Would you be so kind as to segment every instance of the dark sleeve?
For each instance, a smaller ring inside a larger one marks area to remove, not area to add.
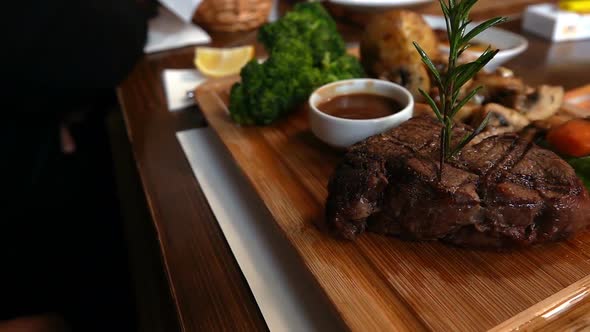
[[[6,100],[19,100],[26,99],[25,108],[21,107],[20,111],[53,111],[51,105],[69,105],[91,98],[101,90],[114,88],[129,72],[142,54],[146,38],[146,16],[134,0],[55,0],[51,1],[23,1],[7,14],[3,24],[10,30],[5,32],[8,37],[5,46],[11,51],[4,54],[9,58],[4,61],[2,80],[10,87],[2,92]]]

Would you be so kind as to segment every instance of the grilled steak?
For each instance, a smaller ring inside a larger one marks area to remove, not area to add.
[[[441,124],[431,117],[423,116],[411,119],[402,125],[385,133],[371,137],[353,146],[336,169],[330,181],[326,210],[328,225],[344,238],[353,239],[366,229],[379,233],[394,235],[413,240],[441,240],[461,246],[482,247],[497,247],[522,246],[567,238],[590,223],[590,196],[572,168],[555,154],[513,134],[489,137],[476,144],[466,147],[444,166],[442,180],[437,179]],[[453,139],[461,139],[469,129],[466,125],[457,125],[454,129]]]

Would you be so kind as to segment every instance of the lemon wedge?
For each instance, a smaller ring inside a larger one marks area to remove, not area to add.
[[[252,45],[251,45],[232,48],[222,48],[200,47],[196,47],[194,63],[196,67],[204,74],[211,77],[220,77],[238,74],[243,67],[254,57],[255,51]]]
[[[562,0],[560,1],[559,2],[559,7],[564,10],[569,11],[585,14],[583,13],[590,13],[590,1],[586,0]]]

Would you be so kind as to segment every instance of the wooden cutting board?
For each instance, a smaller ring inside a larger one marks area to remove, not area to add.
[[[274,218],[276,226],[301,257],[302,261],[348,327],[355,331],[399,330],[476,331],[495,329],[501,331],[518,329],[531,330],[542,328],[561,329],[567,327],[590,328],[590,232],[585,232],[569,241],[504,253],[455,248],[438,242],[409,242],[390,237],[366,233],[353,242],[335,239],[321,230],[328,179],[343,153],[328,147],[316,139],[309,130],[306,110],[300,110],[273,125],[264,127],[240,127],[230,120],[227,110],[229,89],[237,77],[207,82],[197,90],[197,100],[209,124],[227,148]]]

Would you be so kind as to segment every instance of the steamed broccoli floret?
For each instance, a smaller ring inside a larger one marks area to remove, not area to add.
[[[271,55],[263,65],[252,59],[241,71],[241,82],[234,85],[231,91],[229,108],[232,119],[238,123],[249,125],[254,124],[263,125],[271,123],[292,110],[309,96],[315,88],[333,81],[365,76],[358,59],[345,54],[344,43],[336,30],[335,24],[319,3],[303,3],[295,6],[295,10],[276,22],[263,27],[259,37]]]
[[[294,10],[288,13],[282,18],[276,22],[264,25],[259,31],[258,35],[258,39],[265,47],[268,51],[274,49],[279,40],[284,38],[300,40],[311,48],[315,65],[319,64],[327,54],[333,58],[343,55],[346,51],[344,42],[338,32],[335,22],[320,3],[314,2],[298,3],[294,6]]]
[[[232,86],[230,96],[230,113],[232,120],[238,123],[246,125],[252,125],[256,123],[255,119],[252,117],[248,111],[249,104],[248,99],[248,95],[244,91],[244,85],[240,83],[237,83]]]
[[[285,40],[279,42],[272,51],[272,55],[265,63],[261,64],[254,60],[247,64],[241,71],[242,82],[233,86],[230,98],[230,113],[234,121],[243,124],[269,124],[289,111],[296,105],[307,97],[315,87],[320,75],[319,70],[312,66],[311,49],[299,40]]]
[[[320,82],[317,83],[317,86],[323,85],[335,81],[362,77],[365,76],[364,70],[358,59],[350,55],[346,54],[330,61],[330,59],[326,59],[322,62]]]

